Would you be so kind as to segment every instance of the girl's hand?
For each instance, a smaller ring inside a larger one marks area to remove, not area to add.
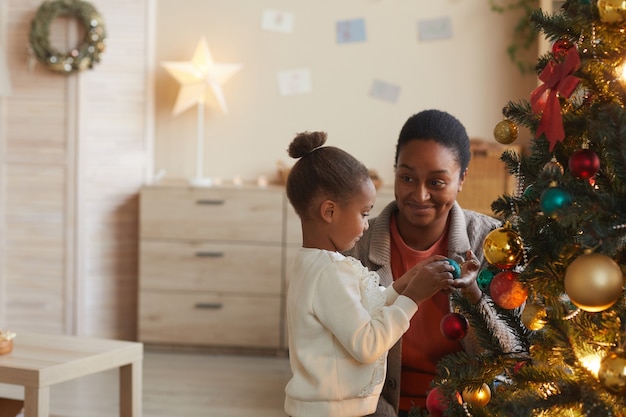
[[[413,267],[407,273],[413,273],[414,277],[408,284],[402,294],[410,298],[418,305],[422,302],[428,299],[441,290],[447,291],[453,289],[453,284],[454,280],[452,274],[454,267],[448,262],[446,257],[436,255],[428,258],[422,262],[419,268]]]
[[[438,255],[434,255],[425,259],[412,267],[404,274],[393,282],[393,286],[398,294],[402,294],[413,278],[424,268],[428,265],[435,261],[441,261],[446,259],[446,257]]]

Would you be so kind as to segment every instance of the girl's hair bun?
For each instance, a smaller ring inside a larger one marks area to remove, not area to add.
[[[311,132],[307,131],[305,132],[298,133],[289,146],[288,151],[288,155],[293,158],[300,158],[310,153],[325,144],[327,139],[327,133],[319,131]]]

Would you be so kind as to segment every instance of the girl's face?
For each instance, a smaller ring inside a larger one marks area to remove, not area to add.
[[[336,211],[333,215],[333,227],[330,238],[336,251],[342,252],[353,248],[358,240],[362,237],[364,231],[368,229],[369,225],[367,218],[374,204],[376,196],[376,191],[372,182],[369,178],[362,183],[359,193],[347,203],[337,207]]]
[[[446,224],[449,212],[455,201],[458,193],[461,189],[466,174],[460,172],[461,168],[454,152],[448,148],[432,140],[411,140],[400,149],[396,163],[395,182],[395,196],[399,209],[398,220],[399,224],[408,224],[416,228],[436,228],[442,231]]]

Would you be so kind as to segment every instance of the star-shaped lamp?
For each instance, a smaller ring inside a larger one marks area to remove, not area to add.
[[[203,157],[204,109],[205,102],[213,107],[218,107],[226,114],[227,108],[221,85],[232,77],[241,68],[241,64],[226,64],[214,62],[206,41],[203,37],[197,46],[192,61],[184,62],[165,62],[161,64],[180,84],[180,88],[173,111],[174,116],[179,114],[196,104],[198,105],[198,124],[196,177],[191,183],[197,185],[211,185],[211,180],[203,177],[202,168]]]

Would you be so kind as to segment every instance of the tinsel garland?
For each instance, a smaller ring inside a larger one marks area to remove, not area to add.
[[[94,64],[100,62],[100,56],[105,49],[106,39],[106,32],[104,22],[102,17],[93,5],[88,2],[80,0],[55,0],[44,2],[39,8],[31,24],[31,29],[29,38],[31,50],[34,57],[52,71],[68,74],[74,72],[93,68]],[[84,27],[85,35],[82,41],[77,47],[65,52],[60,52],[52,47],[49,40],[50,25],[54,19],[60,16],[67,16],[76,18]]]

